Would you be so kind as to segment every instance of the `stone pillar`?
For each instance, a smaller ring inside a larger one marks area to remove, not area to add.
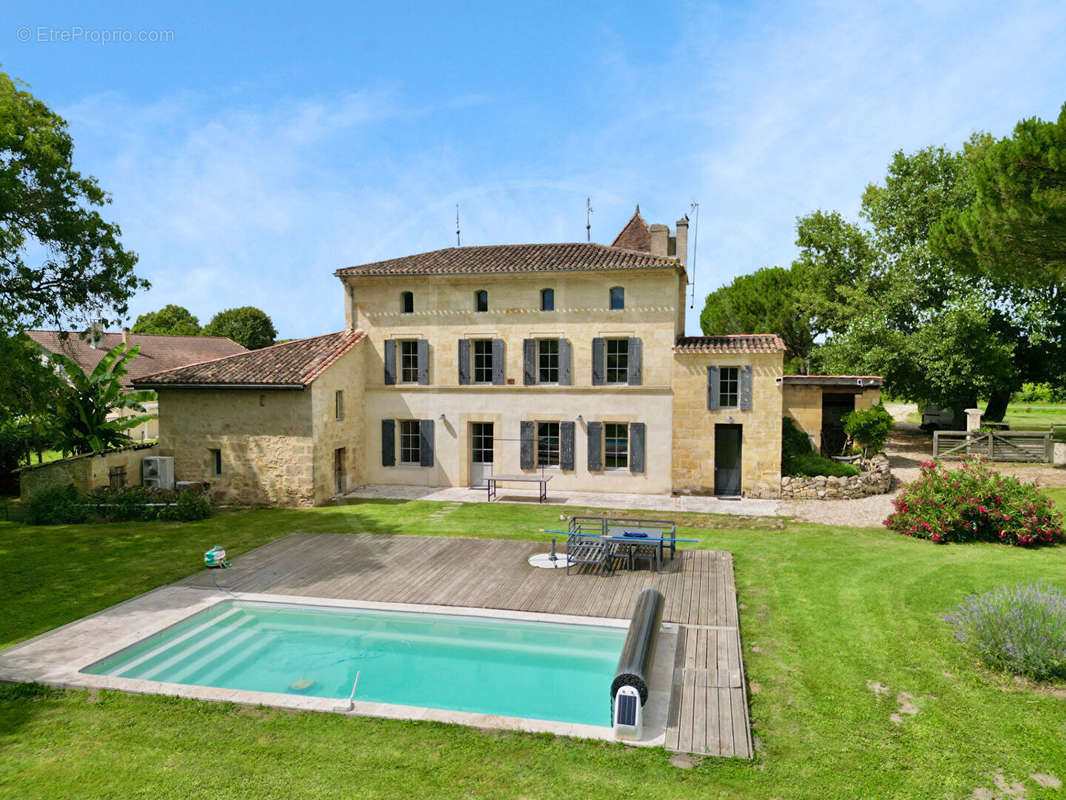
[[[967,421],[966,428],[967,432],[979,430],[981,423],[982,412],[977,408],[964,409],[967,416]]]

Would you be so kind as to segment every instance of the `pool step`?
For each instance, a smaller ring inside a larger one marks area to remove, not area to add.
[[[201,651],[234,634],[239,629],[246,629],[249,635],[253,635],[255,618],[249,615],[241,615],[237,617],[229,617],[233,621],[221,628],[217,626],[217,622],[206,629],[200,628],[195,636],[184,637],[179,641],[169,642],[122,669],[121,676],[150,680],[156,680],[158,675],[179,665],[183,662],[194,657]],[[166,680],[174,680],[168,675]]]

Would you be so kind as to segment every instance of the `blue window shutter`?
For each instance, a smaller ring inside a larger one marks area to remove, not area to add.
[[[502,339],[494,339],[492,342],[492,382],[496,385],[501,385],[505,383],[505,341]]]
[[[574,453],[575,447],[575,423],[572,421],[564,421],[560,423],[560,469],[567,471],[574,471],[575,459]]]
[[[471,382],[471,340],[467,339],[460,339],[458,342],[458,381],[460,385],[469,385]]]
[[[593,339],[592,356],[592,385],[605,385],[605,339],[597,337]]]
[[[645,423],[634,422],[629,424],[629,451],[630,471],[633,473],[643,473],[645,469]]]
[[[753,383],[752,378],[752,367],[749,364],[740,370],[740,410],[751,410],[752,406]]]
[[[629,338],[628,343],[628,357],[627,362],[628,370],[627,381],[629,385],[641,385],[642,381],[642,340],[639,338]]]
[[[419,427],[420,443],[420,465],[424,467],[432,467],[434,464],[434,420],[430,419],[420,421]]]
[[[535,468],[535,423],[532,421],[520,421],[520,468],[526,470]]]
[[[602,462],[603,436],[602,423],[598,421],[590,421],[587,425],[588,457],[588,471],[598,471],[602,470]]]
[[[558,347],[559,367],[559,385],[571,385],[572,381],[571,376],[571,345],[569,340],[564,339],[560,339]]]
[[[396,385],[396,340],[392,339],[387,339],[384,343],[385,347],[384,370],[384,381],[385,385]]]
[[[533,385],[537,383],[537,366],[536,339],[523,339],[523,371],[524,385]]]
[[[382,419],[382,466],[387,467],[395,466],[395,420],[391,419]]]
[[[429,344],[428,340],[422,339],[417,342],[417,356],[418,360],[417,369],[417,373],[418,383],[422,385],[429,385]]]
[[[719,367],[715,366],[708,366],[707,370],[708,374],[707,395],[707,406],[708,410],[716,410],[720,408],[720,378]]]

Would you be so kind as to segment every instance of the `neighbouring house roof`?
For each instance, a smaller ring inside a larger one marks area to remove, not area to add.
[[[611,246],[637,251],[651,252],[651,234],[649,226],[642,217],[638,205],[634,214],[616,237]]]
[[[782,379],[785,383],[795,385],[840,386],[854,387],[858,386],[873,387],[880,387],[884,383],[882,376],[860,375],[784,375]]]
[[[532,244],[456,247],[339,269],[334,274],[339,277],[450,274],[524,273],[582,271],[679,267],[677,260],[618,247],[592,243],[561,243],[557,244]]]
[[[719,353],[766,353],[781,352],[786,349],[783,341],[779,336],[772,334],[741,334],[739,335],[690,336],[679,337],[673,349],[675,353],[686,354]]]
[[[130,346],[140,346],[138,356],[127,363],[128,373],[123,379],[123,385],[129,387],[134,380],[150,374],[207,360],[247,352],[246,348],[226,337],[178,336],[130,333],[126,335]],[[77,333],[67,333],[65,340],[59,330],[29,330],[24,334],[43,349],[68,356],[86,372],[91,372],[110,350],[123,342],[124,333],[108,332],[101,333],[96,348],[92,347],[88,339]]]
[[[155,448],[159,444],[153,441],[148,443],[140,442],[126,446],[80,454],[75,455],[38,464],[30,464],[17,468],[15,472],[26,472],[46,468],[59,463],[65,463],[94,457],[102,455],[109,455],[121,452]]]
[[[155,373],[138,379],[134,384],[139,388],[207,388],[306,388],[333,363],[366,337],[362,330],[346,331],[291,341],[226,357]]]

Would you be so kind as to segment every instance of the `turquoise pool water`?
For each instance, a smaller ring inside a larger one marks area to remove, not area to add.
[[[435,614],[367,610],[226,600],[87,668],[82,672],[174,683],[347,699],[358,671],[360,675],[355,699],[517,717],[609,726],[610,686],[626,633],[625,629]]]

